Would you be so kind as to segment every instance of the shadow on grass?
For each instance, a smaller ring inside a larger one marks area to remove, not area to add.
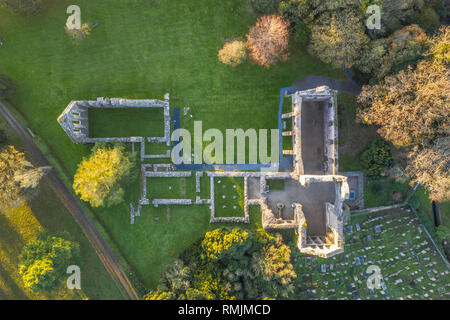
[[[29,298],[24,294],[24,293],[22,289],[18,287],[15,281],[11,277],[8,272],[4,269],[2,265],[0,263],[0,278],[2,278],[4,282],[8,287],[14,295],[15,296],[8,296],[8,295],[1,287],[0,290],[0,298],[3,299],[12,299],[19,300],[17,299],[24,300]]]
[[[16,256],[22,249],[24,245],[24,241],[22,237],[14,228],[10,223],[8,219],[2,214],[0,214],[0,244],[2,248],[6,252],[8,256]]]

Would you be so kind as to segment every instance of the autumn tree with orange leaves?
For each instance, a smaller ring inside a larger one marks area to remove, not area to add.
[[[288,28],[289,24],[281,15],[267,15],[258,19],[257,24],[251,27],[247,36],[247,47],[249,51],[249,55],[252,60],[259,65],[267,67],[277,62],[286,60],[288,56],[287,52],[289,35]]]
[[[450,71],[449,67],[450,59],[450,27],[442,27],[438,34],[430,40],[431,47],[426,54],[426,58],[419,62],[415,68],[409,66],[407,70],[403,70],[396,74],[387,76],[384,80],[375,85],[364,86],[358,100],[363,106],[358,113],[358,119],[366,124],[378,126],[380,135],[398,147],[406,147],[410,149],[408,165],[406,169],[413,183],[417,182],[425,186],[430,193],[430,199],[440,201],[446,201],[450,199]]]

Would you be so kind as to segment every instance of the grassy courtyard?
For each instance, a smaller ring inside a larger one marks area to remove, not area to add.
[[[164,123],[163,108],[157,108],[109,109],[94,108],[89,110],[89,136],[92,138],[115,137],[164,137]]]
[[[20,88],[12,101],[17,110],[28,120],[30,128],[49,145],[51,151],[63,165],[63,170],[72,177],[83,156],[88,155],[92,145],[74,145],[55,121],[71,100],[101,97],[152,98],[162,99],[165,92],[171,93],[171,107],[190,107],[192,117],[181,117],[181,126],[192,130],[194,120],[203,120],[203,129],[216,128],[223,130],[227,128],[276,129],[279,89],[290,85],[297,79],[311,74],[326,76],[341,80],[346,78],[342,70],[335,70],[308,55],[305,50],[292,46],[289,60],[267,69],[248,63],[233,68],[221,64],[217,58],[217,52],[227,39],[245,36],[249,26],[255,23],[256,15],[250,11],[242,0],[220,2],[204,0],[187,1],[179,0],[161,1],[112,0],[106,1],[78,0],[83,22],[100,23],[90,36],[76,47],[65,33],[66,9],[72,2],[63,0],[55,3],[40,16],[22,17],[0,8],[0,28],[4,42],[0,52],[0,70],[11,77]],[[209,212],[207,206],[184,207],[171,207],[169,216],[166,207],[147,207],[133,226],[129,225],[128,202],[113,207],[94,209],[95,217],[104,227],[147,289],[155,286],[161,269],[191,244],[202,237],[208,228]],[[128,186],[127,199],[140,194],[139,186]],[[103,129],[114,130],[116,124],[108,121]]]
[[[244,217],[244,178],[217,177],[214,180],[215,195],[214,193],[215,201],[215,213],[216,217]]]

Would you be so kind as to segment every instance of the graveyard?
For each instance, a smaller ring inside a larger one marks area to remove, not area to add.
[[[294,253],[294,259],[297,273],[299,274],[298,285],[302,287],[301,293],[297,298],[306,299],[337,299],[350,300],[354,299],[435,300],[448,300],[450,295],[450,275],[448,267],[434,247],[419,220],[408,206],[404,208],[387,210],[365,215],[352,215],[351,222],[345,227],[346,243],[343,253],[328,259],[310,257]],[[373,274],[366,271],[371,264],[380,267],[382,278],[379,289],[369,289],[367,284],[368,278]]]

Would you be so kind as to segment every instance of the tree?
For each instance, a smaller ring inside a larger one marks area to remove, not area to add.
[[[438,136],[448,134],[450,127],[450,112],[449,108],[450,88],[449,70],[444,65],[430,61],[421,61],[414,70],[410,67],[405,71],[401,71],[395,75],[387,76],[381,83],[371,86],[364,86],[358,100],[366,108],[359,110],[358,116],[359,120],[367,124],[374,124],[380,127],[378,131],[380,135],[397,146],[427,145]]]
[[[364,86],[358,100],[364,107],[358,111],[358,119],[364,123],[378,125],[380,135],[398,147],[410,147],[409,162],[406,169],[413,182],[422,183],[429,191],[432,199],[443,201],[450,198],[449,158],[450,106],[450,72],[448,68],[449,41],[448,30],[442,30],[431,42],[431,47],[426,54],[428,59],[420,61],[414,70],[410,65],[407,70],[401,71],[397,74],[388,76],[381,83],[371,86]]]
[[[334,13],[321,15],[319,21],[312,28],[311,41],[309,45],[309,52],[323,61],[339,68],[343,64],[350,69],[360,58],[360,53],[367,49],[369,43],[369,39],[365,32],[365,28],[360,17],[356,15],[354,11],[350,10],[345,10]]]
[[[31,199],[36,193],[39,182],[48,170],[46,167],[36,168],[25,159],[25,155],[21,152],[17,151],[13,146],[9,146],[0,150],[0,206],[7,207],[13,207],[18,205],[23,201]]]
[[[13,82],[8,76],[4,75],[0,75],[0,99],[5,99],[9,98],[15,93],[17,89]]]
[[[418,25],[409,25],[395,32],[389,37],[371,41],[367,50],[365,50],[359,60],[357,61],[356,66],[360,71],[373,75],[378,80],[382,79],[388,74],[397,72],[405,68],[409,65],[415,65],[418,60],[423,56],[427,48],[429,40],[425,32]]]
[[[427,54],[436,62],[447,66],[450,62],[450,26],[442,26],[435,36],[430,39],[430,48]]]
[[[410,24],[414,21],[413,19],[417,14],[421,12],[424,5],[424,0],[406,0],[398,1],[386,0],[382,0],[378,3],[380,6],[382,11],[381,18],[381,30],[373,30],[372,32],[378,35],[385,36],[389,35],[405,26]]]
[[[269,244],[263,247],[260,253],[253,256],[252,263],[252,268],[255,274],[259,276],[259,283],[255,291],[257,291],[260,298],[269,296],[271,297],[288,298],[294,291],[293,281],[297,276],[290,261],[290,257],[291,251],[289,247],[283,244],[282,239],[280,235],[276,235],[270,242]]]
[[[187,291],[191,287],[192,275],[191,269],[187,266],[186,266],[182,260],[177,260],[167,268],[160,282],[164,284],[164,287],[169,288],[171,292],[181,293]]]
[[[208,258],[214,259],[218,259],[226,254],[230,255],[231,251],[236,251],[243,245],[244,245],[249,236],[248,232],[238,229],[233,229],[231,232],[220,228],[206,233],[201,245]]]
[[[423,9],[420,13],[416,13],[412,20],[419,25],[430,34],[432,33],[439,28],[440,24],[440,18],[433,7],[428,6],[423,8]]]
[[[360,161],[366,175],[370,177],[379,176],[384,170],[392,165],[394,161],[388,143],[381,139],[376,139],[370,142],[368,148],[361,154]]]
[[[225,64],[230,65],[234,67],[242,63],[245,59],[247,55],[246,44],[242,41],[237,40],[233,41],[227,42],[221,50],[219,50],[218,57],[221,62]]]
[[[175,299],[175,295],[171,292],[167,292],[162,290],[156,290],[150,292],[142,298],[145,300],[173,300]]]
[[[249,232],[236,228],[231,230],[220,228],[206,233],[200,245],[196,244],[182,255],[182,260],[177,260],[167,268],[158,286],[158,290],[151,292],[150,296],[161,296],[161,292],[174,294],[177,299],[203,299],[262,299],[266,297],[289,297],[293,291],[293,280],[296,276],[290,261],[290,248],[282,243],[282,239],[279,235],[272,237],[263,231],[255,232]]]
[[[287,59],[288,55],[287,51],[288,47],[289,35],[288,29],[289,23],[279,15],[269,15],[259,18],[255,26],[251,27],[247,36],[247,47],[249,51],[249,55],[252,60],[259,65],[267,67],[281,60],[282,61]]]
[[[23,250],[20,257],[21,262],[19,266],[19,271],[25,286],[33,291],[48,291],[55,287],[61,279],[66,273],[67,267],[72,264],[78,259],[79,253],[79,245],[70,241],[65,239],[66,235],[58,236],[42,233],[38,237],[35,241],[28,243]]]
[[[413,183],[419,183],[425,186],[428,190],[432,200],[443,201],[450,199],[450,136],[448,136],[439,138],[431,147],[422,147],[416,146],[409,156],[409,162],[407,168],[406,167],[408,173],[412,178]]]
[[[122,202],[124,192],[120,185],[121,181],[129,176],[133,163],[125,152],[123,146],[117,146],[113,147],[102,144],[94,147],[93,152],[89,158],[84,158],[79,165],[74,177],[74,182],[73,187],[76,193],[82,200],[90,203],[93,207],[97,207],[105,205],[113,205]]]
[[[311,28],[301,21],[298,21],[295,26],[294,37],[293,37],[295,42],[302,46],[306,47],[309,43],[311,38]]]
[[[0,4],[16,12],[18,12],[24,14],[35,14],[41,12],[43,8],[43,1],[41,0],[0,0]]]

